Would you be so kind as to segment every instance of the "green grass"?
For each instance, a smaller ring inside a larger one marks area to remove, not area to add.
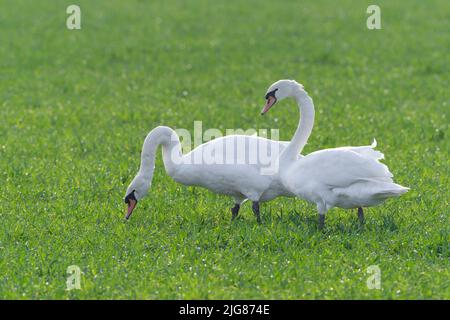
[[[449,1],[376,1],[382,9],[382,30],[369,31],[366,27],[366,7],[374,1],[186,1],[76,1],[82,9],[82,31],[70,31],[65,28],[66,8],[72,1],[24,1],[8,0],[0,2],[0,299],[30,299],[143,298],[158,299],[189,298],[277,298],[284,299],[373,298],[406,299],[450,298],[449,239],[449,100],[450,5]],[[305,153],[328,147],[369,144],[374,136],[397,182],[413,189],[404,196],[368,210],[366,227],[359,228],[355,212],[335,209],[328,213],[326,231],[318,232],[316,208],[301,200],[278,199],[262,206],[263,225],[257,225],[248,203],[244,206],[239,221],[230,223],[231,200],[199,188],[179,186],[165,174],[160,154],[150,196],[141,202],[129,222],[124,223],[124,191],[138,169],[140,149],[146,133],[159,124],[192,130],[194,120],[203,120],[203,128],[280,128],[281,139],[290,140],[299,118],[293,101],[284,103],[262,118],[259,114],[267,86],[279,78],[292,78],[304,84],[316,102],[316,123]],[[82,271],[81,290],[65,291],[68,265],[78,265]],[[381,290],[368,290],[366,268],[377,264],[381,270]]]

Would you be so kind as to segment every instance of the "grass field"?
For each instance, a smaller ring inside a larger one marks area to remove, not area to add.
[[[0,4],[0,221],[0,299],[85,299],[89,298],[188,299],[358,299],[450,298],[449,148],[450,1],[118,1],[76,1],[82,12],[82,30],[66,30],[66,8],[72,1],[3,0]],[[405,196],[367,210],[365,228],[359,228],[355,212],[335,209],[328,213],[325,232],[318,231],[316,207],[303,201],[281,198],[262,205],[263,225],[257,225],[249,204],[244,205],[239,220],[230,223],[231,199],[175,183],[166,175],[159,152],[150,196],[141,202],[130,220],[125,223],[123,194],[138,168],[142,140],[153,127],[161,125],[192,130],[194,121],[203,121],[203,128],[279,128],[282,140],[290,140],[298,121],[298,112],[293,101],[281,104],[264,117],[259,116],[267,86],[280,78],[292,78],[304,84],[316,104],[316,124],[304,154],[324,148],[348,145],[368,145],[375,137],[397,182],[412,189]],[[366,7],[375,2],[382,10],[382,31],[366,29]],[[82,270],[81,290],[66,291],[67,266],[78,265]],[[381,271],[381,290],[368,290],[366,268],[377,264]]]

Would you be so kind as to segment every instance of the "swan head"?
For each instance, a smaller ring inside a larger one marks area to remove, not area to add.
[[[147,193],[149,188],[149,184],[144,177],[138,174],[133,180],[128,187],[123,201],[127,204],[127,213],[125,217],[127,219],[129,219],[139,200],[143,198]]]
[[[272,84],[267,90],[265,97],[266,103],[261,113],[263,116],[276,102],[289,97],[294,96],[298,91],[303,89],[303,86],[294,80],[290,80],[284,79],[285,80],[280,80]]]

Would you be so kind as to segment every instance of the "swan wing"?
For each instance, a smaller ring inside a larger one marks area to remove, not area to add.
[[[188,185],[198,185],[219,193],[233,195],[243,195],[253,201],[259,199],[261,195],[269,189],[273,191],[277,194],[283,191],[273,184],[274,179],[275,165],[282,150],[286,147],[286,143],[255,136],[241,135],[230,135],[223,137],[217,138],[201,145],[183,156],[183,165],[179,167],[175,180]]]
[[[214,139],[199,146],[187,154],[183,156],[186,159],[203,159],[205,164],[216,163],[231,165],[238,164],[264,165],[268,162],[278,159],[279,155],[287,146],[290,143],[286,141],[278,141],[256,136],[244,135],[230,135]]]
[[[374,159],[375,160],[380,160],[384,159],[384,154],[378,150],[374,150],[377,145],[377,141],[374,139],[372,144],[367,146],[358,146],[356,147],[352,146],[348,146],[344,147],[334,148],[336,150],[348,150],[353,151],[365,157]]]
[[[346,148],[327,149],[314,152],[298,160],[293,172],[291,172],[292,180],[296,180],[296,184],[301,184],[306,181],[310,181],[324,185],[326,185],[330,188],[343,188],[351,185],[359,181],[375,181],[392,182],[392,175],[387,166],[381,163],[373,157],[369,157],[354,150],[350,147]]]

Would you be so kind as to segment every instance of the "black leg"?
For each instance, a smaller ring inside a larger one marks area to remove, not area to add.
[[[365,221],[363,210],[362,206],[361,208],[360,206],[358,209],[358,217],[361,224],[363,224]]]
[[[240,204],[235,204],[235,206],[231,208],[232,216],[232,220],[234,220],[238,215],[240,207]]]
[[[325,224],[325,214],[319,214],[319,229],[322,230],[324,228]]]
[[[259,203],[259,202],[255,201],[257,202],[253,202],[252,207],[254,213],[256,217],[257,221],[260,225],[261,221],[260,216]]]

